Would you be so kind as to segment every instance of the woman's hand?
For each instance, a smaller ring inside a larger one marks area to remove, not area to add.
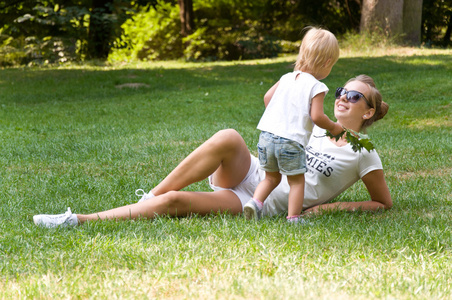
[[[367,211],[374,211],[384,209],[390,209],[393,205],[389,190],[385,180],[383,170],[377,170],[367,173],[362,179],[369,193],[371,199],[370,201],[352,202],[337,202],[324,204],[312,207],[304,211],[303,215],[315,214],[324,212],[325,211],[341,210],[346,211],[354,211],[358,210]]]

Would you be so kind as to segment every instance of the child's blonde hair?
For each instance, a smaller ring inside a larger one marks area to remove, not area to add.
[[[295,65],[295,70],[316,72],[319,68],[334,65],[337,61],[339,57],[339,47],[338,42],[334,34],[327,30],[310,26],[305,28],[307,31],[301,43],[298,56]]]

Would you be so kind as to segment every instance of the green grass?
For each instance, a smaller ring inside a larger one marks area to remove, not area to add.
[[[239,130],[254,154],[259,132],[255,128],[263,110],[262,98],[267,89],[283,74],[291,70],[293,57],[235,63],[182,64],[176,62],[122,66],[77,66],[61,68],[21,69],[0,69],[0,298],[74,298],[116,298],[137,299],[160,298],[278,298],[301,297],[309,299],[449,299],[452,292],[450,269],[452,262],[452,188],[451,95],[452,55],[450,51],[424,52],[411,56],[349,57],[341,58],[325,82],[332,91],[352,76],[363,73],[373,76],[390,107],[389,115],[368,131],[382,158],[394,203],[390,211],[379,213],[330,213],[312,218],[312,226],[288,226],[283,218],[268,218],[258,223],[245,222],[242,217],[219,215],[175,219],[93,222],[71,229],[43,229],[32,224],[32,215],[39,213],[62,213],[69,205],[77,214],[107,209],[136,201],[135,188],[151,189],[187,154],[219,129],[231,127]],[[360,182],[338,197],[337,201],[361,201],[369,199],[364,187]],[[332,117],[333,96],[331,92],[326,99],[327,114]],[[206,182],[192,185],[187,190],[209,190]],[[130,88],[121,85],[138,83],[142,86]]]

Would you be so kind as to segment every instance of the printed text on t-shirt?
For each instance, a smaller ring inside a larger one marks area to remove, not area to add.
[[[308,168],[308,172],[314,173],[316,171],[321,173],[327,177],[330,177],[333,171],[334,171],[332,167],[328,165],[336,158],[332,156],[315,151],[312,146],[307,146],[306,149],[306,161]]]

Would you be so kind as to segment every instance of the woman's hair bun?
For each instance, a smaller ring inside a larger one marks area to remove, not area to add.
[[[389,109],[389,105],[386,102],[382,101],[381,102],[380,109],[377,116],[376,117],[375,121],[377,121],[383,118],[387,113]]]

